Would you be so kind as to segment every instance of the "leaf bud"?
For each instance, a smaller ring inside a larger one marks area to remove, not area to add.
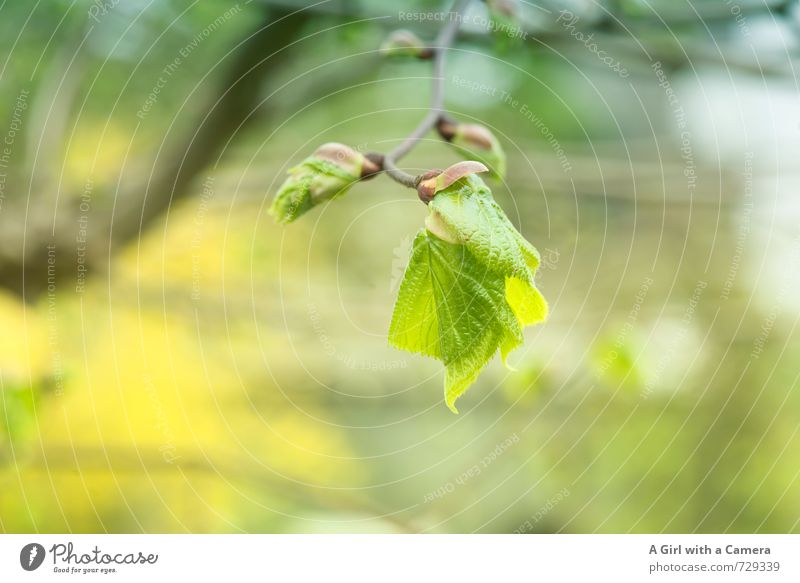
[[[378,164],[378,155],[366,156],[343,144],[332,142],[321,145],[310,157],[288,171],[289,175],[278,191],[269,211],[278,223],[286,224],[293,221],[318,204],[344,194],[352,184],[362,178],[372,176],[381,169],[382,158]]]
[[[401,29],[392,32],[383,43],[380,48],[380,53],[385,56],[394,57],[412,57],[420,59],[430,59],[433,55],[433,50],[426,46],[424,42],[412,32],[407,30]]]
[[[494,177],[502,179],[505,175],[506,165],[506,160],[504,152],[498,140],[490,130],[481,124],[467,124],[458,122],[444,115],[437,123],[437,129],[441,137],[451,143],[464,157],[477,159],[486,164]]]

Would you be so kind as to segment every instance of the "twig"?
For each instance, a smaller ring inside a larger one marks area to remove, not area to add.
[[[457,0],[448,15],[449,19],[440,32],[435,41],[431,103],[429,112],[409,136],[401,143],[384,157],[384,169],[387,175],[402,185],[412,188],[416,188],[422,176],[414,176],[401,170],[396,166],[399,159],[408,154],[424,135],[432,129],[442,114],[444,101],[444,68],[447,49],[451,46],[463,18],[463,13],[471,0]]]

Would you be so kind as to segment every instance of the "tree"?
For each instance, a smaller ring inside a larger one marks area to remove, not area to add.
[[[505,157],[497,138],[485,126],[459,123],[446,116],[443,109],[446,54],[461,23],[470,0],[459,0],[447,14],[447,21],[432,46],[423,46],[412,33],[401,30],[390,37],[383,52],[427,59],[433,55],[434,85],[429,113],[403,142],[386,155],[374,152],[364,155],[343,144],[325,144],[293,170],[274,200],[271,211],[279,223],[290,223],[319,203],[342,196],[355,182],[372,178],[382,170],[395,182],[416,190],[421,201],[430,208],[425,227],[417,234],[399,293],[388,337],[393,346],[441,360],[447,368],[444,387],[446,405],[456,413],[455,401],[474,382],[481,370],[499,349],[504,361],[511,350],[523,343],[522,328],[545,320],[548,306],[533,281],[541,259],[537,250],[514,228],[478,174],[490,172],[501,179],[505,171]],[[491,168],[476,160],[457,163],[444,170],[433,169],[413,177],[398,167],[399,161],[433,128],[468,157],[474,154],[491,164]]]

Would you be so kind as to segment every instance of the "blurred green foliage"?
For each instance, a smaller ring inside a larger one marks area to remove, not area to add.
[[[427,210],[409,192],[380,176],[286,228],[274,226],[265,211],[286,170],[324,141],[343,141],[364,151],[385,151],[402,139],[425,112],[429,89],[429,62],[377,62],[356,81],[336,85],[397,23],[395,7],[385,22],[323,13],[310,21],[288,64],[265,84],[263,97],[281,112],[230,143],[219,161],[198,177],[189,196],[116,256],[109,271],[94,273],[83,294],[65,287],[28,305],[5,291],[0,299],[0,530],[8,532],[267,532],[352,531],[513,532],[528,522],[532,532],[797,532],[800,513],[796,306],[759,277],[765,239],[788,248],[792,243],[771,238],[770,216],[753,219],[731,293],[726,290],[742,218],[742,184],[722,181],[714,158],[694,200],[683,197],[682,167],[664,94],[646,72],[633,79],[643,106],[632,107],[628,85],[589,60],[568,64],[557,51],[527,44],[498,56],[473,34],[452,53],[447,70],[448,107],[453,116],[491,126],[508,152],[509,177],[494,194],[516,227],[541,250],[544,260],[537,281],[551,305],[551,320],[526,332],[526,346],[509,358],[516,374],[493,362],[460,404],[462,415],[455,417],[441,404],[442,371],[436,362],[391,349],[386,340],[393,302],[413,235],[422,225]],[[260,6],[249,4],[197,46],[172,75],[145,118],[136,117],[162,70],[200,31],[233,4],[224,2],[180,3],[119,2],[99,23],[85,17],[92,3],[53,2],[35,9],[23,1],[2,5],[0,45],[8,58],[0,80],[0,120],[9,119],[13,96],[28,87],[34,95],[25,136],[47,126],[47,92],[57,88],[73,55],[80,62],[55,169],[62,197],[78,197],[90,176],[98,199],[112,200],[118,182],[148,173],[167,133],[191,132],[231,49],[258,23]],[[453,152],[432,137],[404,161],[412,171],[453,163]],[[35,151],[36,141],[15,149],[19,176]],[[336,87],[311,103],[306,98],[322,77]],[[28,196],[24,179],[6,192],[7,202]],[[490,92],[458,87],[457,78],[485,84]],[[764,326],[779,301],[780,313],[764,339]],[[556,148],[563,148],[574,169],[565,173]],[[694,308],[688,307],[700,280],[706,284]]]

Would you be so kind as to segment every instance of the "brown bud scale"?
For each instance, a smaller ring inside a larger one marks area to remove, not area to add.
[[[383,170],[384,158],[385,158],[383,154],[376,152],[369,152],[364,155],[364,161],[361,174],[361,178],[366,180],[373,177]]]
[[[418,177],[417,178],[417,189],[419,198],[427,205],[432,200],[436,190],[436,179],[443,171],[440,169],[434,169],[426,172]]]

